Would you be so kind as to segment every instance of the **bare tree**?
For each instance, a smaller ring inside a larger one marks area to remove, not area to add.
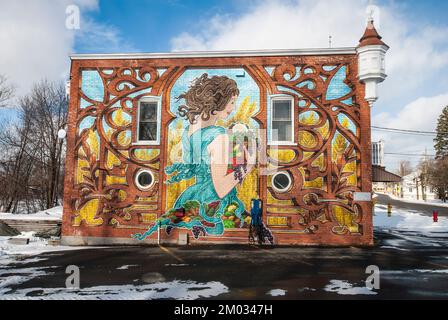
[[[4,107],[6,106],[6,102],[10,100],[13,96],[14,92],[14,87],[10,84],[8,83],[7,78],[3,75],[0,74],[0,107]]]
[[[30,94],[20,100],[18,111],[22,122],[30,122],[31,129],[32,133],[30,141],[30,147],[40,151],[34,155],[35,165],[34,171],[35,175],[32,181],[33,187],[37,188],[40,192],[40,200],[43,208],[50,208],[58,203],[59,196],[62,192],[61,179],[61,161],[64,145],[62,140],[58,139],[58,131],[66,127],[66,119],[68,106],[68,102],[65,90],[65,86],[61,83],[52,83],[44,80],[34,86]]]
[[[442,201],[446,202],[448,199],[448,157],[443,158],[435,160],[437,161],[432,161],[428,168],[428,172],[429,184],[437,190],[438,196]]]
[[[411,165],[410,161],[406,160],[402,160],[404,161],[400,161],[398,172],[398,176],[399,174],[402,178],[403,177],[411,173],[412,173],[413,169],[412,165]]]
[[[425,202],[426,200],[426,188],[431,185],[429,176],[429,172],[428,172],[430,167],[433,166],[434,161],[427,157],[425,152],[425,157],[421,159],[421,160],[418,166],[419,176],[418,174],[417,178],[420,182],[421,187],[422,191],[422,198]]]
[[[29,185],[33,174],[34,164],[34,158],[37,152],[29,147],[29,143],[32,135],[30,121],[25,123],[4,125],[0,134],[0,147],[3,151],[0,160],[0,187],[2,191],[0,194],[0,203],[1,211],[10,212],[22,211],[23,208],[27,211],[35,211],[36,207],[34,199],[35,195]]]
[[[2,151],[0,158],[0,187],[2,191],[0,195],[0,210],[9,212],[26,211],[31,212],[37,209],[46,209],[57,205],[62,197],[63,186],[62,181],[62,160],[64,153],[64,141],[58,138],[58,131],[65,128],[68,104],[64,85],[60,83],[54,83],[46,81],[42,81],[35,85],[29,94],[20,99],[16,108],[18,115],[15,123],[0,126],[0,147]]]

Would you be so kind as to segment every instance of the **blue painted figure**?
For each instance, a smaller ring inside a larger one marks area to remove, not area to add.
[[[179,107],[178,111],[180,116],[185,117],[190,123],[182,135],[182,142],[183,162],[174,164],[166,168],[165,172],[171,176],[166,183],[174,183],[195,178],[195,183],[186,189],[177,199],[172,209],[160,217],[157,222],[144,233],[132,235],[135,239],[143,240],[157,230],[159,224],[169,234],[173,227],[191,229],[196,239],[200,234],[221,235],[224,231],[223,216],[228,210],[240,220],[240,227],[244,222],[242,216],[245,212],[243,203],[237,197],[236,185],[254,168],[256,153],[255,149],[249,151],[244,147],[244,156],[247,161],[244,172],[239,166],[229,173],[230,155],[229,151],[230,139],[225,128],[216,125],[217,120],[226,118],[233,112],[239,91],[235,81],[225,76],[214,76],[210,78],[205,73],[199,78],[195,80],[189,91],[179,96],[178,99],[185,99],[186,104]]]
[[[251,209],[251,213],[250,211],[251,217],[251,225],[253,226],[257,226],[262,225],[262,213],[261,200],[259,199],[252,199],[251,205],[252,203]]]
[[[255,237],[260,245],[264,244],[265,242],[269,242],[270,244],[274,244],[274,240],[271,232],[264,224],[262,220],[262,201],[259,199],[252,199],[251,204],[251,222],[249,232],[249,243],[255,242]]]

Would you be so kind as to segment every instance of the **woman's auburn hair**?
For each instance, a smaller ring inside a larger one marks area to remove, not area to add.
[[[231,98],[239,95],[239,90],[236,81],[225,76],[213,76],[209,78],[207,73],[205,73],[193,81],[188,91],[177,97],[177,100],[185,99],[185,105],[181,105],[178,109],[179,116],[186,118],[192,124],[196,122],[198,116],[201,116],[202,120],[206,121],[207,120],[218,111],[223,111]]]

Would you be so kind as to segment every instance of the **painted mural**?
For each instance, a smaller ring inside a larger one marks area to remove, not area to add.
[[[283,65],[276,67],[265,67],[265,71],[275,80],[276,92],[293,96],[298,116],[297,135],[298,145],[290,148],[286,147],[280,149],[274,148],[268,149],[271,168],[275,162],[275,169],[288,172],[294,182],[288,193],[277,192],[272,186],[272,182],[268,184],[268,212],[273,213],[268,218],[268,225],[281,226],[291,226],[294,215],[298,217],[296,234],[315,234],[323,232],[342,235],[363,233],[359,223],[362,218],[362,208],[353,202],[352,193],[360,189],[359,170],[361,151],[359,140],[360,129],[352,119],[360,119],[359,106],[355,101],[354,83],[349,80],[348,65],[304,65]]]
[[[195,238],[204,235],[218,236],[223,234],[225,229],[246,228],[250,225],[251,219],[249,212],[251,199],[258,198],[258,175],[254,167],[257,161],[257,153],[256,130],[259,124],[250,117],[259,112],[259,88],[250,76],[245,75],[245,69],[196,69],[186,71],[176,82],[171,91],[170,111],[177,116],[170,124],[168,132],[169,138],[167,166],[164,171],[167,175],[167,202],[166,207],[170,209],[144,233],[133,235],[137,239],[142,240],[149,236],[161,226],[169,234],[173,228],[184,228],[192,231]]]
[[[192,60],[188,63],[157,61],[149,65],[145,60],[129,63],[124,61],[106,62],[99,67],[94,60],[83,62],[83,66],[72,68],[73,88],[80,88],[71,99],[69,124],[67,170],[64,201],[64,234],[69,235],[83,235],[137,239],[155,238],[154,231],[161,227],[168,238],[175,229],[189,230],[195,238],[219,237],[225,234],[227,239],[237,232],[247,232],[250,222],[251,200],[259,198],[263,201],[263,223],[278,242],[283,238],[286,244],[307,241],[307,236],[318,235],[307,243],[357,243],[356,237],[363,237],[366,244],[372,237],[364,231],[371,226],[369,204],[354,202],[353,192],[365,191],[370,177],[361,168],[371,156],[363,153],[367,139],[360,128],[368,126],[368,113],[357,89],[356,56],[324,57],[232,58],[228,62]],[[292,100],[293,140],[290,144],[276,145],[270,141],[272,116],[270,102],[278,96],[288,97]],[[154,133],[158,140],[153,144],[138,143],[138,109],[141,99],[151,99],[159,105],[158,123]],[[290,186],[283,191],[273,185],[273,174],[283,172],[290,177]],[[136,174],[143,170],[151,173],[152,181],[144,190],[136,185]]]

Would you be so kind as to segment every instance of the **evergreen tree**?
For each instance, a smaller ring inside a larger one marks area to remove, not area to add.
[[[448,156],[448,106],[446,106],[442,111],[441,115],[439,116],[436,131],[437,134],[435,139],[434,140],[435,144],[434,147],[436,151],[436,158],[444,158],[442,157]]]

